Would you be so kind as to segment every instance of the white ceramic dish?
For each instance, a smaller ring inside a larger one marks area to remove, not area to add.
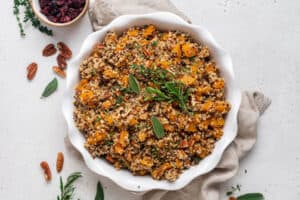
[[[72,144],[82,155],[86,164],[91,170],[100,175],[107,177],[123,188],[131,191],[140,192],[156,189],[169,190],[176,190],[181,188],[188,184],[195,178],[212,170],[220,160],[223,153],[227,146],[232,142],[236,135],[237,131],[237,114],[241,99],[241,94],[234,82],[234,74],[230,56],[219,46],[208,31],[203,26],[189,24],[174,14],[163,12],[143,15],[126,15],[118,17],[102,29],[89,35],[84,41],[79,54],[73,59],[68,68],[67,73],[67,87],[63,102],[63,113],[68,125],[68,135]],[[208,46],[226,82],[226,99],[231,103],[232,107],[227,116],[224,128],[224,136],[217,142],[212,154],[208,156],[197,165],[185,170],[175,182],[161,181],[154,180],[149,176],[133,176],[128,170],[117,170],[110,164],[103,159],[93,159],[84,147],[84,138],[75,125],[73,118],[73,103],[74,89],[79,80],[79,67],[80,63],[90,52],[93,46],[97,41],[101,41],[105,35],[107,31],[111,30],[120,33],[132,26],[146,25],[147,24],[153,24],[162,30],[177,30],[189,33],[195,39]]]

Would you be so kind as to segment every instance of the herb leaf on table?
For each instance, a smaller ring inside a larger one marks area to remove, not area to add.
[[[97,185],[97,190],[95,198],[95,200],[104,200],[104,193],[103,188],[100,182],[98,182]]]
[[[237,200],[264,200],[264,196],[260,193],[247,193],[249,194],[245,194],[237,197]]]

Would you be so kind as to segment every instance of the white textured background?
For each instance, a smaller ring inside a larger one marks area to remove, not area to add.
[[[194,23],[200,23],[207,27],[223,47],[231,53],[234,63],[237,80],[242,89],[257,89],[265,92],[273,101],[271,106],[260,121],[258,141],[252,152],[243,160],[238,175],[232,180],[222,186],[223,199],[226,199],[224,193],[233,185],[242,184],[242,192],[263,192],[268,200],[300,200],[300,55],[300,0],[173,0],[173,2],[191,18]],[[0,48],[0,194],[0,200],[36,200],[40,199],[47,200],[55,199],[58,192],[58,176],[55,172],[54,167],[57,151],[64,151],[66,158],[65,166],[62,174],[65,178],[72,171],[83,171],[84,177],[78,183],[77,195],[81,200],[94,199],[96,182],[100,178],[88,170],[82,162],[74,157],[72,152],[68,152],[65,148],[63,139],[66,134],[66,127],[61,112],[61,101],[64,88],[64,80],[59,80],[59,90],[49,98],[41,100],[40,95],[45,86],[53,77],[51,66],[55,64],[55,57],[45,58],[41,57],[41,49],[50,42],[64,41],[70,45],[76,55],[83,39],[91,32],[87,15],[78,25],[65,29],[57,29],[53,38],[45,36],[28,26],[25,28],[27,35],[25,39],[20,38],[16,21],[12,13],[12,1],[1,1],[0,11],[1,15]],[[102,179],[105,189],[106,200],[134,199],[134,196],[119,188],[109,181]],[[53,169],[53,179],[51,184],[46,184],[39,166],[40,160],[48,160]],[[33,61],[39,62],[39,69],[36,77],[32,83],[28,83],[25,76],[27,64]]]

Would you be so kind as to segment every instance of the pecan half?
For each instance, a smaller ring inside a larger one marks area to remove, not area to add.
[[[50,181],[52,177],[50,168],[47,162],[46,161],[42,161],[40,164],[41,167],[44,171],[44,176],[46,181]]]
[[[66,74],[64,70],[57,66],[53,66],[52,68],[53,72],[54,72],[59,76],[63,78],[67,77],[66,76]]]
[[[61,54],[60,53],[57,57],[57,62],[58,66],[62,69],[65,69],[67,66],[66,58]]]
[[[59,50],[61,55],[63,55],[66,59],[70,59],[72,56],[72,52],[70,48],[63,42],[59,42],[58,41],[57,46]]]
[[[27,66],[27,79],[29,80],[33,80],[34,76],[35,77],[38,67],[37,63],[34,62],[32,63]]]
[[[42,54],[42,55],[46,57],[54,55],[57,51],[57,49],[56,49],[54,44],[51,43],[49,44],[43,49]]]
[[[57,172],[61,172],[62,168],[63,168],[64,160],[64,156],[62,152],[58,152],[57,157],[56,164],[56,168]]]

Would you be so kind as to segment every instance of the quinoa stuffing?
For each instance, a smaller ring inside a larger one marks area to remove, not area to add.
[[[93,157],[104,158],[118,169],[127,169],[135,175],[151,175],[153,179],[175,181],[183,171],[207,156],[213,151],[215,143],[222,137],[225,118],[230,109],[230,105],[225,99],[225,83],[207,47],[194,41],[188,34],[176,31],[159,31],[153,24],[141,27],[133,27],[119,35],[114,32],[108,32],[103,40],[95,45],[90,55],[80,64],[80,83],[76,86],[74,118],[75,123],[86,139],[85,147]]]

